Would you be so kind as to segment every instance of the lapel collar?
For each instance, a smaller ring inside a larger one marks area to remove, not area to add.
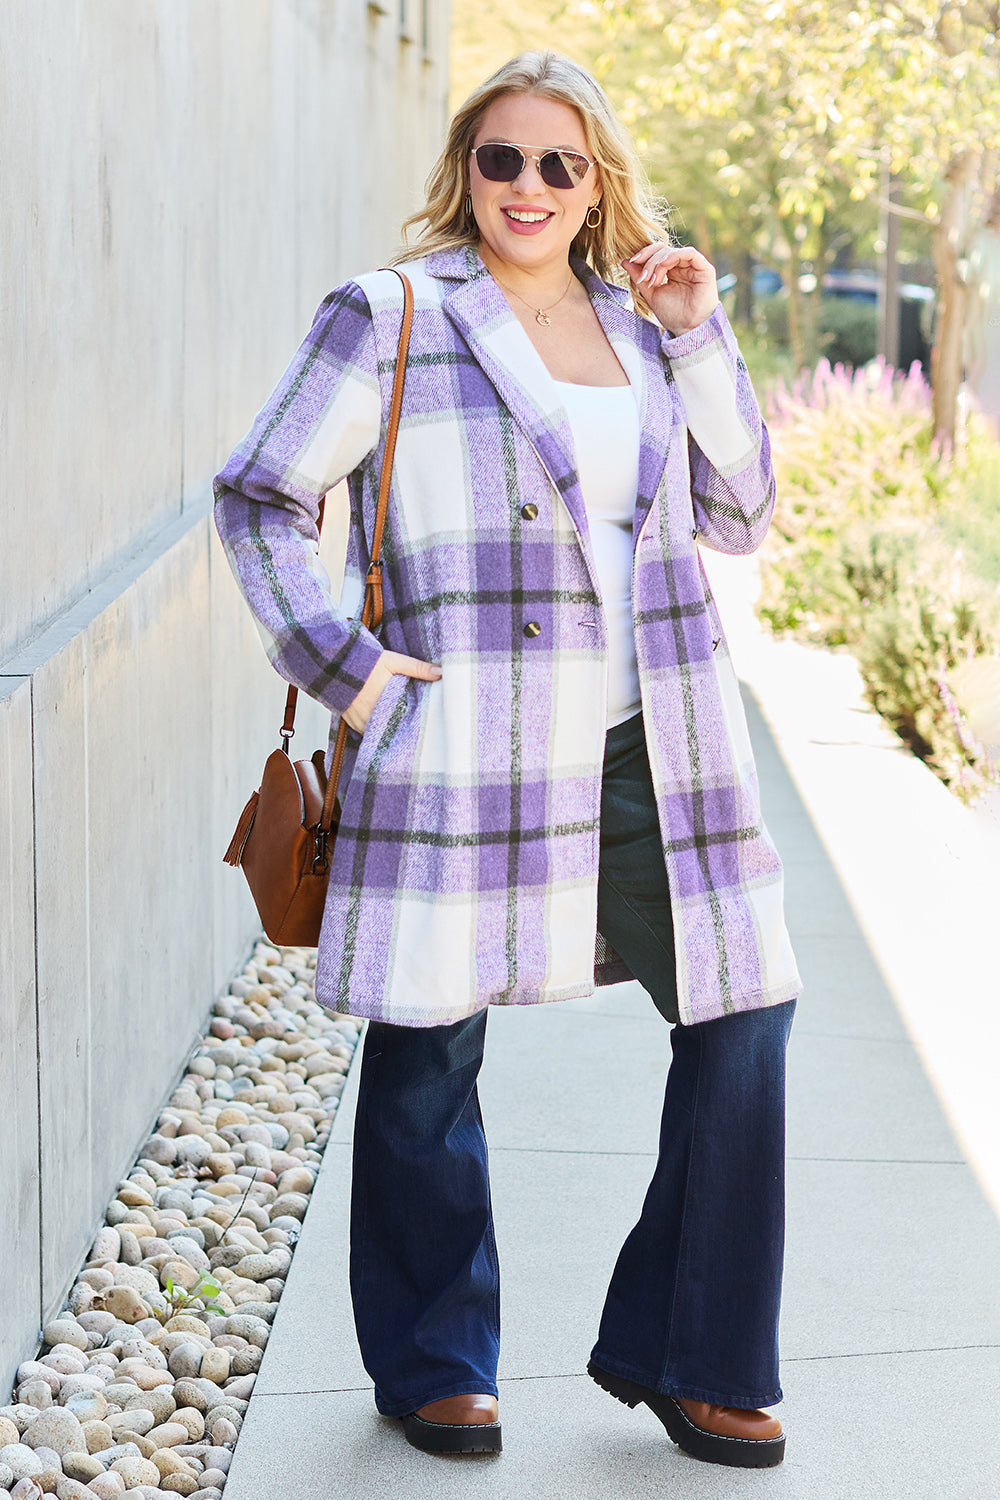
[[[472,247],[428,257],[427,273],[451,281],[442,298],[443,309],[465,338],[472,353],[537,452],[550,477],[565,500],[578,531],[586,532],[586,517],[580,490],[568,421],[552,377],[509,306],[500,289]]]
[[[428,274],[448,283],[441,300],[445,312],[462,333],[475,357],[535,449],[564,500],[580,536],[587,533],[587,521],[568,421],[556,384],[497,285],[472,246],[430,255],[425,263]],[[600,323],[639,398],[641,432],[638,491],[633,535],[637,535],[656,494],[665,465],[671,425],[671,411],[660,346],[662,335],[657,326],[627,307],[628,291],[604,283],[583,261],[573,260],[573,269],[585,286]]]
[[[630,305],[629,291],[604,283],[583,261],[573,261],[574,268],[587,290],[596,314],[607,337],[639,397],[640,421],[640,444],[637,499],[633,533],[636,539],[659,487],[667,459],[672,423],[672,407],[667,390],[668,381],[661,351],[662,331],[655,323],[637,314]]]

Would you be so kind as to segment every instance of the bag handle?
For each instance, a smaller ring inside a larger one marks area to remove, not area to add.
[[[380,628],[383,610],[381,546],[387,511],[395,449],[400,417],[413,311],[413,290],[408,277],[396,268],[391,268],[400,279],[403,291],[403,312],[373,531],[369,565],[365,582],[365,594],[360,617],[362,624],[374,633]],[[316,850],[312,868],[314,873],[322,873],[327,867],[326,844],[331,831],[334,808],[346,746],[347,724],[341,715],[321,816],[316,833]],[[281,730],[282,748],[288,755],[289,741],[293,734],[298,689],[290,684],[287,695]],[[321,535],[326,497],[320,500],[316,532]]]

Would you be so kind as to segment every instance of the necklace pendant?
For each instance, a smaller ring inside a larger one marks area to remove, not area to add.
[[[543,310],[540,309],[536,311],[536,322],[541,325],[547,327],[551,326],[551,322]]]

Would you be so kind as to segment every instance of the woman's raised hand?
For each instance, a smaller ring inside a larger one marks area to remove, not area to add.
[[[359,693],[343,713],[342,717],[351,729],[363,734],[376,703],[392,675],[402,675],[426,681],[436,681],[442,677],[441,667],[401,654],[386,650],[382,654]]]
[[[672,247],[660,241],[646,246],[622,264],[634,288],[641,293],[665,331],[677,336],[690,330],[709,318],[719,301],[715,269],[703,254],[690,246]]]

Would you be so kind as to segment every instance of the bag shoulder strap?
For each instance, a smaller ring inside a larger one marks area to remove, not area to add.
[[[402,401],[413,312],[413,291],[409,278],[397,268],[392,267],[402,284],[403,310],[380,481],[361,619],[362,624],[374,632],[380,627],[383,609],[381,565],[380,557]],[[329,829],[328,812],[332,812],[346,741],[346,726],[341,719],[329,781],[334,786],[328,809],[325,800],[321,828]],[[294,727],[298,688],[289,684],[281,730],[281,747],[287,754]],[[325,505],[324,497],[320,500],[316,533],[321,537]]]

